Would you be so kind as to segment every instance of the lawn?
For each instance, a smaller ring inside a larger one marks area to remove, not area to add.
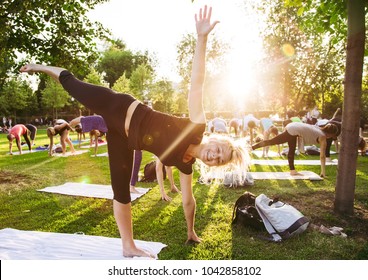
[[[355,195],[355,212],[353,216],[340,216],[333,212],[334,195],[337,172],[337,166],[326,166],[327,178],[322,181],[292,180],[257,180],[254,185],[242,188],[227,188],[221,185],[204,185],[197,183],[198,172],[195,174],[193,191],[197,201],[196,224],[196,232],[204,239],[201,244],[194,246],[185,245],[186,235],[186,226],[180,194],[173,194],[169,192],[168,180],[165,181],[167,193],[174,199],[170,202],[162,201],[158,184],[138,182],[137,187],[152,188],[147,194],[133,202],[134,239],[161,242],[167,245],[159,254],[160,260],[328,260],[368,259],[368,157],[359,156]],[[92,148],[88,153],[67,157],[49,157],[46,151],[18,156],[8,154],[8,142],[4,134],[0,134],[0,228],[66,233],[82,232],[89,235],[97,235],[109,237],[120,237],[112,212],[112,200],[86,198],[44,193],[36,190],[46,187],[63,184],[67,182],[84,182],[100,184],[110,184],[108,162],[107,157],[94,157]],[[263,193],[270,197],[278,196],[282,201],[290,203],[310,219],[311,223],[328,227],[336,226],[343,227],[348,238],[326,235],[310,228],[301,235],[278,244],[268,242],[258,238],[259,233],[249,228],[231,225],[234,202],[244,191],[249,191],[257,195]],[[259,166],[253,165],[250,171],[288,171],[287,166]],[[36,147],[49,143],[44,129],[39,129],[36,140]],[[296,166],[298,170],[308,170],[319,173],[320,166]],[[144,151],[141,171],[145,164],[152,160],[152,155]],[[299,155],[296,159],[318,159],[318,156]],[[174,176],[179,188],[179,173],[174,167]],[[97,153],[107,152],[106,146],[101,146]],[[76,133],[71,133],[72,140],[76,140]]]

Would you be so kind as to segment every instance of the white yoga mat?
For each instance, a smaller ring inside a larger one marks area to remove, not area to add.
[[[61,153],[54,153],[51,155],[58,157],[66,157],[78,155],[88,152],[90,151],[87,150],[77,150],[73,153],[69,151],[64,154],[64,155]]]
[[[84,145],[80,147],[82,148],[94,148],[95,146],[94,142],[90,147],[89,143],[88,145]],[[101,146],[107,145],[107,142],[100,142],[99,144],[98,142],[98,147]]]
[[[79,234],[56,233],[32,231],[24,231],[8,228],[0,230],[0,260],[120,260],[125,259],[129,260],[136,259],[151,259],[146,257],[124,258],[122,252],[121,238],[112,238]],[[164,243],[135,240],[137,247],[145,250],[156,256],[158,255],[163,248],[167,246]]]
[[[253,178],[253,179],[258,180],[265,180],[269,179],[282,180],[294,180],[298,179],[309,180],[323,180],[320,176],[313,172],[309,171],[297,171],[302,175],[290,175],[290,172],[249,172]]]
[[[96,154],[96,158],[97,157],[108,157],[108,152],[104,152],[106,153]],[[91,155],[91,157],[94,157],[95,155]]]
[[[283,166],[288,165],[288,161],[286,160],[281,160],[283,159],[278,160],[262,159],[263,160],[257,159],[252,159],[251,163],[257,165],[264,165],[279,166]],[[294,164],[297,165],[320,165],[320,160],[294,160]],[[339,160],[335,159],[331,161],[330,162],[326,161],[326,165],[337,165]]]
[[[263,150],[261,149],[259,150],[254,150],[253,149],[252,154],[256,155],[256,156],[261,158],[263,154]],[[280,156],[277,152],[271,151],[268,152],[268,157],[280,157]]]
[[[48,150],[40,150],[32,149],[32,151],[28,150],[28,149],[26,150],[22,149],[22,155],[25,154],[39,152],[43,152]],[[12,155],[20,155],[20,152],[18,151],[14,151],[13,150]],[[8,153],[9,155],[11,154],[9,153]]]
[[[62,185],[47,187],[43,189],[39,189],[38,191],[45,192],[61,194],[68,195],[88,197],[96,198],[113,199],[113,193],[111,185],[102,185],[96,184],[78,183],[68,182]],[[136,188],[140,193],[131,193],[131,200],[133,201],[147,193],[151,188]]]

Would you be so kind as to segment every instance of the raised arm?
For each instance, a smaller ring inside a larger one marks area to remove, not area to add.
[[[190,120],[196,123],[206,123],[205,115],[203,107],[203,87],[205,75],[205,63],[206,51],[207,39],[208,35],[213,29],[218,22],[218,21],[211,23],[212,8],[207,8],[206,5],[202,11],[202,7],[197,15],[195,15],[196,28],[197,32],[197,42],[194,55],[192,66],[191,81],[191,85],[188,100],[189,116]]]
[[[59,77],[61,72],[66,69],[63,68],[51,66],[47,66],[38,64],[28,64],[21,67],[20,72],[29,73],[27,74],[32,74],[36,72],[40,72],[44,73],[48,75],[52,78],[57,82],[59,82]]]

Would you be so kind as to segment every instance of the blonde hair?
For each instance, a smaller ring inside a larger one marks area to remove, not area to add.
[[[47,130],[47,135],[49,138],[55,135],[55,129],[52,127],[48,127]]]
[[[246,180],[246,174],[249,170],[251,162],[250,150],[251,150],[250,146],[246,146],[245,141],[240,139],[241,140],[236,140],[228,136],[222,134],[218,134],[214,133],[204,137],[202,143],[214,141],[227,145],[231,151],[231,160],[223,165],[217,166],[209,166],[204,163],[200,160],[197,161],[198,164],[196,165],[200,174],[199,180],[201,183],[208,184],[215,181],[221,183],[224,179],[226,174],[230,172],[235,180],[242,183]]]

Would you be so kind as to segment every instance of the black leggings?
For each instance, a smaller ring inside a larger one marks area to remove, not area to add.
[[[30,138],[31,140],[35,140],[36,135],[37,131],[37,128],[34,126],[30,124],[27,124],[25,125],[30,132]]]
[[[297,136],[290,135],[286,130],[284,132],[269,140],[265,140],[258,143],[252,146],[252,150],[273,145],[283,144],[284,143],[288,143],[289,150],[288,153],[288,161],[290,170],[295,170],[294,162],[295,152],[297,140]]]
[[[111,183],[114,195],[114,199],[121,203],[127,204],[131,201],[130,192],[130,180],[132,172],[133,156],[134,149],[128,149],[128,139],[125,132],[125,120],[127,111],[129,107],[135,100],[131,95],[116,93],[108,88],[83,82],[77,79],[69,71],[62,71],[59,78],[61,84],[68,93],[85,106],[94,112],[102,116],[108,128],[107,137],[107,144],[108,148]]]

